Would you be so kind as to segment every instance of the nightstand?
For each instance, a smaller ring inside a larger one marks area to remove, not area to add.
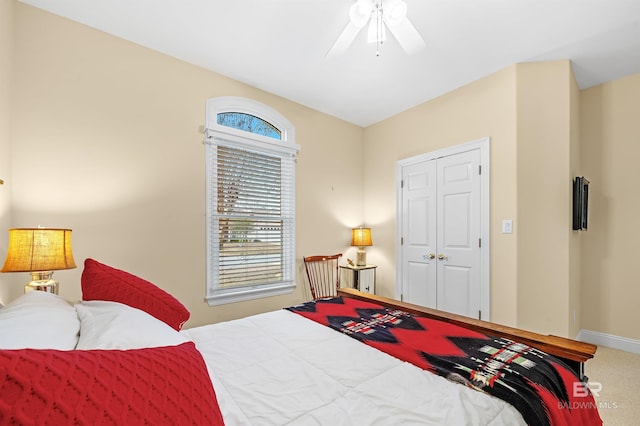
[[[347,265],[343,266],[339,266],[340,270],[340,279],[341,287],[350,288],[354,288],[367,293],[375,294],[376,269],[378,265],[350,266]]]

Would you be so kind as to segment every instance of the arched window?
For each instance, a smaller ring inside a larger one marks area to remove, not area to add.
[[[205,138],[207,162],[207,284],[206,297],[209,306],[292,292],[295,287],[295,160],[299,147],[294,141],[294,126],[273,108],[249,99],[234,97],[220,97],[207,100]]]
[[[221,112],[217,114],[217,124],[224,126],[241,130],[248,132],[265,136],[280,140],[282,136],[282,132],[280,130],[270,123],[261,118],[242,112]]]

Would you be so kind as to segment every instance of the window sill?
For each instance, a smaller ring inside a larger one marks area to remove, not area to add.
[[[205,299],[209,306],[214,306],[250,300],[287,294],[292,293],[295,288],[295,283],[281,283],[269,286],[252,287],[237,289],[215,290],[210,290],[209,293]]]

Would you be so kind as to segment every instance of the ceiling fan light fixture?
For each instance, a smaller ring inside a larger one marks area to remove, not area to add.
[[[367,38],[368,43],[381,43],[386,41],[386,29],[384,25],[379,24],[383,21],[379,21],[372,16],[371,20],[369,21],[369,25],[368,29]]]
[[[387,31],[389,31],[407,54],[411,55],[425,48],[425,42],[407,16],[407,3],[403,0],[356,0],[349,9],[349,21],[327,54],[327,57],[334,57],[345,52],[365,25],[369,23],[367,34],[367,42],[376,43],[376,56],[380,56],[380,49],[387,37]]]

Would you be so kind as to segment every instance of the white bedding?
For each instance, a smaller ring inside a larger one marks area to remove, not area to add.
[[[244,425],[494,425],[525,425],[524,420],[515,408],[501,400],[465,387],[401,361],[333,330],[285,310],[281,310],[228,322],[203,326],[182,331],[183,335],[193,340],[205,359],[227,426]]]
[[[131,349],[145,347],[178,345],[188,339],[193,340],[204,357],[227,426],[246,425],[394,425],[428,424],[435,425],[512,425],[525,424],[521,416],[514,407],[498,399],[467,388],[392,357],[322,325],[286,310],[277,311],[233,321],[205,326],[177,332],[167,324],[144,312],[121,303],[106,301],[83,301],[73,305],[56,295],[31,291],[0,310],[0,349],[18,348],[83,349]],[[38,320],[44,327],[19,327],[24,323],[33,324]]]

